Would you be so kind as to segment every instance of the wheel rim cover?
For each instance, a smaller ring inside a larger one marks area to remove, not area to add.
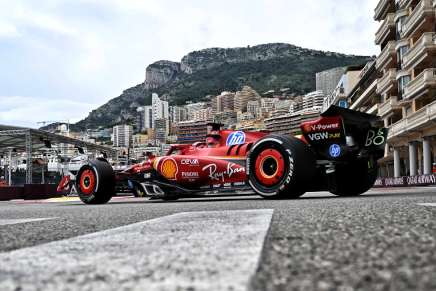
[[[96,184],[96,177],[94,173],[91,169],[87,169],[83,171],[80,177],[80,182],[79,184],[81,192],[86,195],[91,195],[94,191]]]
[[[265,186],[273,186],[280,182],[283,177],[285,169],[285,164],[283,156],[280,152],[274,149],[265,149],[257,156],[255,164],[255,170],[254,172],[258,181]]]

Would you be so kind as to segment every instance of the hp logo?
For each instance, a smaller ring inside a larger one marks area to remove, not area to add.
[[[340,156],[341,152],[341,149],[339,145],[337,144],[332,144],[329,149],[329,153],[331,157],[335,158],[339,156]]]
[[[231,133],[228,137],[226,143],[227,146],[244,144],[245,143],[245,139],[246,137],[244,132],[240,131],[238,131]]]

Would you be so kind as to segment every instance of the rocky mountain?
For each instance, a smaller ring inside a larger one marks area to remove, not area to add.
[[[183,57],[180,63],[164,60],[153,63],[146,68],[146,81],[126,90],[119,96],[93,111],[86,118],[75,125],[75,129],[95,128],[102,126],[106,127],[122,122],[134,122],[136,114],[136,106],[150,104],[152,91],[162,95],[172,104],[183,104],[187,101],[197,101],[204,100],[205,96],[218,94],[223,91],[236,91],[245,85],[249,85],[259,92],[264,92],[272,89],[289,88],[291,93],[302,94],[315,90],[315,73],[321,71],[335,67],[364,64],[370,57],[365,56],[359,56],[313,50],[282,43],[273,43],[260,45],[236,48],[211,48],[192,52]]]

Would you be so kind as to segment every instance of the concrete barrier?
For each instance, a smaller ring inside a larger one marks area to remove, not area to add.
[[[0,201],[5,201],[15,199],[24,199],[24,187],[16,186],[10,186],[12,187],[7,186],[5,187],[0,187]]]
[[[57,192],[57,184],[26,184],[23,186],[0,187],[0,201],[4,201],[16,199],[26,199],[28,200],[53,198],[62,196],[62,194]]]

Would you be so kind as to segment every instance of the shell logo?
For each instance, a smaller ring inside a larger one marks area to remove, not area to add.
[[[161,173],[166,179],[170,180],[174,180],[176,179],[176,175],[178,171],[177,163],[172,159],[165,159],[162,163],[160,169],[161,167]]]

